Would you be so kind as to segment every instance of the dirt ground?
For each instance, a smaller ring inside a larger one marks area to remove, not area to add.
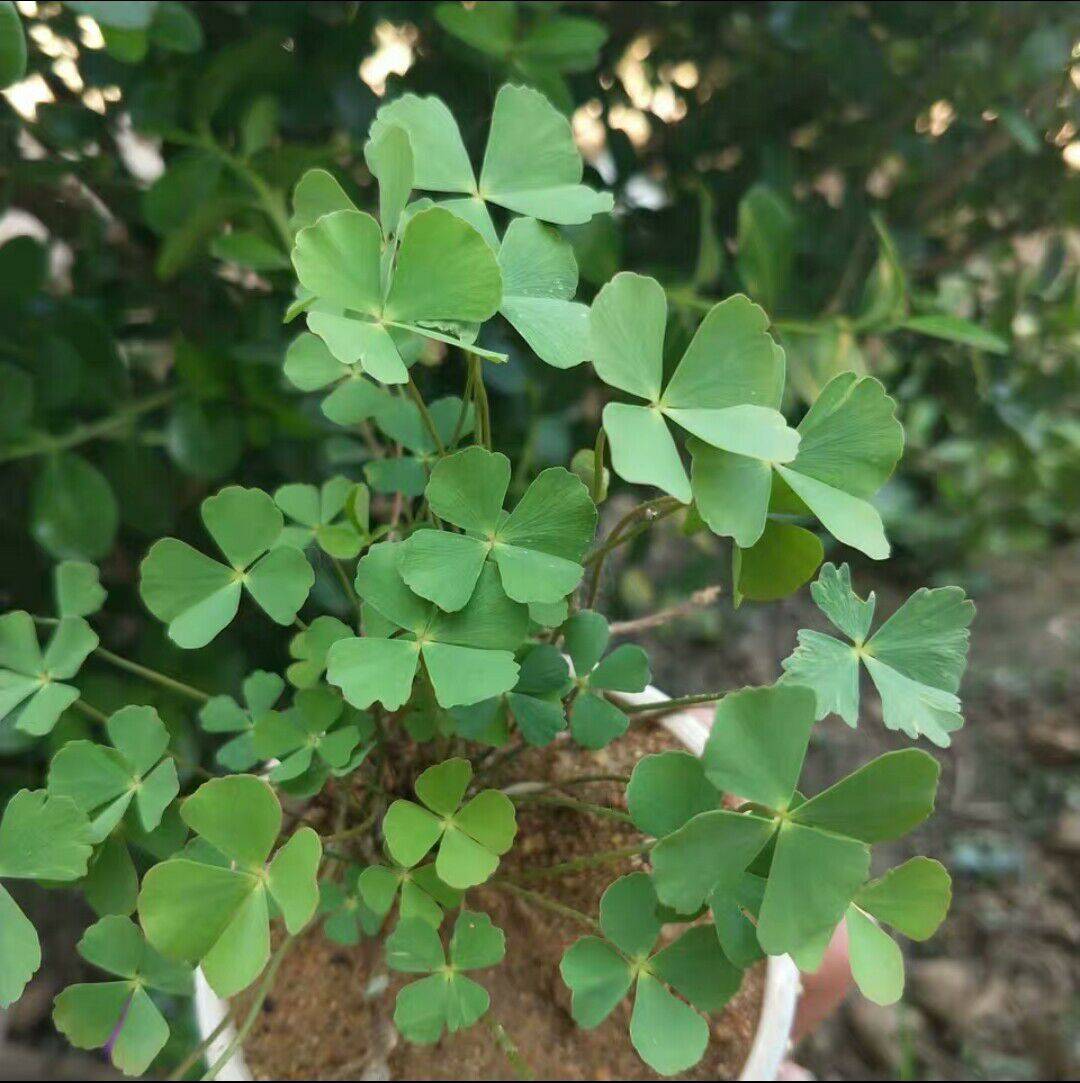
[[[984,568],[971,588],[978,606],[970,667],[962,689],[967,723],[943,757],[944,775],[937,816],[914,837],[878,856],[883,868],[919,851],[944,860],[954,875],[953,911],[939,935],[925,945],[907,945],[909,984],[901,1005],[881,1010],[853,995],[837,1017],[798,1050],[798,1060],[822,1079],[916,1079],[981,1080],[1076,1079],[1080,1070],[1080,912],[1080,710],[1080,547]],[[656,683],[672,694],[773,681],[799,627],[826,627],[805,593],[798,600],[732,612],[727,600],[640,640],[651,649]],[[1,1078],[109,1078],[105,1065],[65,1049],[47,1019],[52,996],[71,976],[70,943],[79,927],[62,893],[40,893],[35,903],[49,908],[45,966],[21,1003],[0,1017],[8,1043],[0,1052]],[[821,726],[807,765],[811,792],[875,755],[905,743],[876,724],[876,693],[866,692],[863,722],[856,733],[834,718]],[[663,546],[656,546],[644,571],[659,588],[645,609],[683,598],[688,590],[717,579],[714,556],[689,569]],[[889,614],[910,586],[876,582],[860,567],[856,583],[877,586],[879,614]],[[620,570],[614,569],[611,587],[623,586]]]

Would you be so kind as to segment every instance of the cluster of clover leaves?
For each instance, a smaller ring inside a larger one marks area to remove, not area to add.
[[[296,295],[286,318],[307,321],[288,352],[283,373],[301,392],[321,391],[324,417],[371,445],[363,476],[263,491],[231,485],[201,502],[208,552],[171,537],[154,543],[141,565],[140,596],[179,648],[205,648],[249,605],[292,633],[284,674],[254,671],[234,696],[212,695],[106,650],[87,618],[109,625],[95,567],[71,562],[56,569],[57,616],[0,616],[0,720],[28,742],[47,737],[64,711],[83,711],[101,732],[63,745],[51,760],[45,790],[16,793],[0,820],[0,878],[77,883],[99,918],[78,949],[109,980],[72,986],[56,998],[55,1023],[77,1047],[105,1047],[123,1072],[143,1072],[165,1044],[169,1027],[153,996],[188,993],[195,969],[225,999],[258,984],[239,1042],[256,1016],[286,950],[318,916],[326,935],[345,944],[384,935],[387,965],[413,979],[398,991],[394,1019],[404,1037],[423,1044],[476,1023],[489,1009],[489,992],[470,975],[502,961],[506,938],[483,911],[483,888],[517,890],[527,902],[573,910],[498,873],[516,838],[520,791],[498,788],[499,769],[519,750],[567,739],[588,756],[628,731],[651,677],[646,653],[633,643],[611,646],[612,628],[592,606],[606,555],[661,517],[682,513],[685,527],[731,537],[736,600],[788,595],[812,578],[825,553],[818,530],[876,560],[890,551],[872,498],[894,469],[903,443],[892,400],[873,377],[836,376],[794,429],[781,411],[786,364],[762,310],[740,295],[714,305],[680,358],[669,356],[665,290],[654,279],[619,273],[588,306],[575,301],[576,259],[558,228],[612,209],[611,197],[587,187],[567,120],[534,89],[502,87],[478,174],[444,103],[407,94],[380,109],[364,153],[378,187],[378,218],[358,208],[331,173],[315,169],[298,183],[294,203]],[[855,594],[848,568],[825,564],[811,592],[843,639],[805,629],[775,685],[688,698],[719,703],[703,756],[672,750],[642,757],[625,784],[626,813],[556,795],[560,808],[622,815],[641,833],[639,869],[613,882],[560,963],[578,1024],[594,1028],[631,995],[630,1039],[643,1060],[663,1075],[688,1069],[706,1052],[710,1014],[721,1011],[759,958],[787,954],[812,971],[840,922],[847,920],[855,978],[867,997],[886,1004],[901,995],[902,954],[884,926],[917,940],[931,936],[949,906],[949,876],[938,862],[918,856],[872,879],[871,846],[904,836],[932,812],[940,768],[930,754],[911,748],[885,754],[813,797],[798,788],[815,721],[834,713],[857,724],[861,664],[878,689],[885,726],[944,746],[962,721],[958,698],[973,607],[956,588],[917,591],[871,636],[874,601]],[[478,344],[481,326],[501,314],[541,360],[558,369],[589,363],[612,392],[595,447],[571,469],[546,468],[512,498],[513,463],[495,449],[483,369],[507,358]],[[155,707],[133,703],[105,716],[73,684],[86,662],[123,668],[190,700],[205,733],[222,737],[211,770],[185,763]],[[41,961],[37,932],[0,887],[0,1005],[15,1001]],[[464,394],[426,403],[410,370],[432,340],[464,357]],[[648,490],[646,499],[597,540],[608,453],[614,474]],[[340,589],[347,617],[309,611],[316,569]]]

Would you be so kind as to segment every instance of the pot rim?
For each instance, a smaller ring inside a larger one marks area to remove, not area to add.
[[[800,973],[790,957],[785,955],[767,958],[764,990],[757,1025],[747,1058],[738,1077],[740,1081],[775,1080],[780,1066],[790,1051],[795,1012],[801,991]],[[217,996],[205,980],[200,968],[196,968],[194,1004],[198,1034],[203,1041],[220,1026],[229,1008],[228,1003]],[[679,711],[660,718],[661,723],[689,751],[698,756],[702,753],[710,729],[697,715],[688,711]],[[227,1083],[244,1083],[253,1079],[241,1049],[237,1049],[218,1072],[216,1078]],[[633,706],[659,705],[669,700],[669,696],[651,685],[639,693],[619,693],[617,698]],[[213,1063],[225,1052],[236,1036],[235,1028],[229,1024],[209,1046],[206,1054],[208,1062]]]

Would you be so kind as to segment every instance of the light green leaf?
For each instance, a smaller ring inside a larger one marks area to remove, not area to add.
[[[347,701],[354,706],[364,710],[378,700],[388,710],[397,710],[408,700],[419,663],[419,648],[414,640],[368,638],[343,638],[332,643],[327,653],[327,681],[341,689]]]
[[[14,794],[7,803],[0,821],[0,878],[69,881],[84,877],[91,852],[90,830],[85,816],[69,798],[23,789]]]
[[[55,559],[80,559],[94,561],[104,558],[113,547],[119,524],[119,505],[109,482],[97,468],[80,456],[72,453],[63,453],[47,457],[33,484],[30,508],[30,530],[36,541]]]
[[[596,750],[605,747],[626,732],[629,726],[629,719],[626,714],[608,700],[589,692],[582,692],[574,701],[570,715],[570,729],[575,742],[583,748]]]
[[[300,230],[295,239],[292,260],[300,284],[317,297],[346,309],[373,316],[379,315],[382,308],[382,288],[380,274],[381,231],[377,222],[371,215],[355,210],[338,210],[322,216],[315,223]]]
[[[487,914],[462,910],[456,922],[450,943],[449,958],[452,966],[464,970],[481,969],[497,965],[503,960],[505,953],[505,937],[502,931],[494,925]]]
[[[41,964],[40,942],[33,924],[29,921],[4,887],[0,884],[0,1008],[6,1008],[20,998],[25,987]]]
[[[274,856],[267,869],[267,888],[280,909],[288,931],[295,936],[303,929],[315,914],[319,898],[317,875],[322,854],[321,839],[312,828],[304,827],[296,831]]]
[[[587,355],[589,310],[587,305],[572,302],[578,284],[578,269],[571,245],[555,231],[530,218],[516,218],[511,221],[503,238],[498,257],[503,279],[503,295],[500,311],[525,340],[541,360],[560,369],[572,368],[584,361]]]
[[[594,937],[586,937],[575,942],[565,953],[560,964],[560,974],[572,993],[571,1010],[575,1023],[586,1029],[591,1029],[602,1023],[628,992],[633,979],[631,968],[623,957],[604,940]]]
[[[282,815],[279,802],[270,786],[263,780],[250,775],[238,775],[208,781],[181,804],[181,815],[190,828],[223,854],[247,867],[261,866],[266,860],[281,828]]]
[[[778,600],[793,594],[812,577],[820,565],[824,552],[823,544],[813,533],[793,524],[769,520],[757,541],[750,548],[744,549],[737,544],[733,547],[733,577],[736,605],[746,599],[763,602]],[[754,462],[743,458],[742,462]]]
[[[800,775],[814,719],[815,699],[810,690],[794,685],[779,685],[763,688],[748,688],[724,697],[717,706],[713,724],[701,759],[706,777],[718,789],[781,811],[788,809]]]
[[[706,1020],[687,1004],[676,997],[650,974],[642,973],[638,978],[635,1002],[630,1024],[630,1036],[634,1048],[646,1063],[661,1075],[673,1075],[686,1070],[698,1062],[704,1053],[709,1037],[709,1028]]]
[[[98,637],[81,617],[65,617],[58,622],[43,653],[40,649],[33,619],[25,611],[13,611],[0,616],[0,719],[15,713],[15,727],[22,732],[39,736],[50,732],[65,709],[78,698],[79,692],[75,686],[61,683],[76,676],[87,656],[98,646]]]
[[[59,617],[85,617],[97,612],[101,607],[106,597],[106,592],[100,584],[97,566],[86,562],[67,560],[57,565],[54,571],[54,581]]]
[[[422,98],[407,94],[380,108],[370,131],[370,140],[378,142],[390,126],[401,126],[408,134],[414,157],[414,183],[417,188],[443,192],[475,192],[475,178],[457,124],[449,110],[440,99],[433,97]]]
[[[858,661],[861,657],[881,696],[883,719],[888,728],[900,730],[913,738],[923,735],[939,746],[948,747],[951,733],[963,724],[957,692],[966,664],[970,625],[975,608],[958,587],[918,590],[866,641],[874,609],[874,595],[863,601],[852,591],[849,568],[825,564],[811,594],[823,612],[855,641],[854,649],[822,633],[800,630],[797,650],[783,663],[786,681],[803,684],[815,690],[819,719],[834,709],[853,727],[858,717]]]
[[[627,808],[637,828],[647,835],[662,838],[681,828],[697,814],[719,808],[721,794],[706,778],[700,760],[686,751],[673,751],[644,756],[635,766],[626,789]]]
[[[821,793],[795,808],[790,814],[793,821],[869,843],[875,843],[899,838],[921,824],[932,813],[941,767],[932,756],[918,749],[906,749],[881,755]]]
[[[896,942],[886,933],[859,906],[853,905],[847,909],[846,920],[852,976],[863,995],[876,1004],[887,1005],[897,1002],[903,994],[904,982],[904,967],[902,954]]]
[[[606,889],[600,901],[599,923],[604,935],[623,953],[633,959],[643,959],[651,953],[663,926],[657,912],[658,904],[656,892],[648,875],[641,871],[618,878]]]
[[[391,804],[383,820],[383,831],[388,851],[393,859],[406,868],[416,865],[430,850],[441,837],[443,826],[436,816],[410,801],[398,799]]]
[[[658,978],[667,983],[701,1012],[720,1012],[739,988],[742,980],[742,971],[728,960],[721,948],[715,929],[708,925],[699,925],[690,928],[671,944],[656,954],[650,962],[652,971]]]
[[[477,231],[443,208],[434,207],[413,216],[403,230],[400,249],[385,307],[386,318],[401,323],[444,321],[481,322],[490,318],[497,311],[502,295],[501,273],[494,253]]]
[[[1008,354],[1010,350],[1009,343],[1002,337],[970,321],[949,314],[931,313],[912,316],[903,321],[900,325],[904,329],[935,338],[946,340],[969,346],[979,350],[1002,355]]]
[[[628,272],[621,272],[602,288],[593,302],[590,313],[590,355],[598,376],[607,384],[636,397],[655,402],[660,398],[663,375],[663,349],[667,319],[667,302],[664,290],[656,280]]]
[[[301,176],[293,191],[293,216],[290,222],[291,228],[298,231],[315,224],[322,216],[338,211],[357,210],[334,176],[324,169],[310,169]]]
[[[772,836],[775,823],[758,816],[718,810],[698,814],[673,833],[660,840],[651,852],[655,888],[660,901],[680,913],[693,914],[717,887],[732,887]]]
[[[399,222],[413,185],[414,168],[412,148],[405,128],[389,126],[381,130],[377,140],[370,140],[365,147],[365,158],[369,168],[379,183],[379,215],[384,233],[388,236],[397,232]]]
[[[581,184],[583,165],[568,121],[538,91],[506,84],[498,91],[492,116],[491,128],[480,177],[479,190],[483,197],[515,212],[562,224],[586,223],[593,215],[611,210],[614,203],[610,194],[597,192]]]
[[[608,403],[603,410],[603,425],[609,441],[612,467],[619,476],[630,483],[653,485],[683,503],[689,503],[692,498],[691,486],[670,430],[658,410],[618,403]]]
[[[862,842],[790,821],[780,827],[758,923],[758,939],[763,949],[770,955],[789,953],[819,939],[827,939],[842,917],[869,871],[869,848]]]
[[[932,936],[946,916],[951,900],[951,880],[949,874],[939,862],[923,857],[915,857],[887,872],[884,876],[865,885],[856,896],[856,905],[880,921],[891,926],[911,939],[922,941]]]
[[[792,264],[795,221],[788,204],[765,185],[755,185],[743,196],[738,209],[738,250],[737,265],[740,276],[748,292],[770,311],[776,308],[784,292]]]

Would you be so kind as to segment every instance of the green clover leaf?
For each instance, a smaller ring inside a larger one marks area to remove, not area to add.
[[[85,875],[92,851],[90,827],[85,816],[69,798],[49,796],[45,791],[20,790],[10,798],[0,819],[0,878],[72,881]],[[36,930],[4,887],[0,884],[0,1008],[7,1007],[18,999],[41,962],[40,944]]]
[[[520,659],[519,679],[511,691],[468,708],[455,708],[452,712],[458,734],[471,740],[502,746],[509,739],[512,723],[516,726],[527,743],[536,747],[546,747],[567,725],[561,698],[572,688],[566,661],[558,650],[549,644],[538,644],[527,649]]]
[[[365,376],[360,366],[345,364],[335,357],[321,338],[310,332],[302,332],[290,345],[286,352],[283,371],[290,382],[301,391],[310,392],[332,388],[323,400],[321,408],[326,418],[340,425],[352,425],[373,417],[388,398],[386,391]]]
[[[15,729],[38,737],[50,732],[60,716],[79,696],[79,689],[65,682],[76,676],[86,658],[98,645],[98,637],[84,619],[76,616],[64,617],[57,624],[43,653],[40,649],[33,618],[23,610],[0,615],[0,720],[11,717]]]
[[[645,834],[662,839],[678,831],[700,814],[721,809],[721,792],[707,777],[701,760],[687,752],[671,751],[643,757],[635,766],[626,790],[627,808],[635,825]],[[728,884],[719,881],[707,896],[720,944],[725,954],[734,965],[744,969],[763,955],[755,931],[765,882],[757,877],[744,874]],[[750,850],[755,844],[752,837],[745,843]]]
[[[213,697],[200,709],[198,717],[202,729],[208,733],[236,734],[217,749],[214,759],[229,771],[240,772],[249,771],[261,758],[255,746],[254,729],[259,719],[272,712],[284,689],[284,682],[279,675],[259,670],[250,674],[242,683],[243,707],[230,695],[218,695]]]
[[[327,938],[337,943],[352,947],[360,942],[361,936],[374,937],[381,931],[385,915],[378,914],[367,905],[359,886],[359,880],[362,870],[357,866],[349,866],[344,872],[340,882],[324,880],[319,883],[319,903],[318,912],[323,918],[323,931]]]
[[[949,747],[950,734],[964,725],[957,693],[966,666],[970,626],[975,609],[959,587],[919,589],[870,637],[876,598],[872,592],[864,602],[852,590],[850,568],[845,564],[838,568],[826,563],[810,591],[815,602],[828,619],[852,641],[852,646],[824,633],[804,629],[799,631],[797,649],[783,662],[784,680],[810,687],[817,697],[817,718],[836,711],[850,727],[857,726],[860,700],[859,685],[860,661],[865,666],[881,698],[883,721],[887,728],[901,731],[913,739],[923,736],[939,747]]]
[[[127,916],[135,910],[139,886],[139,875],[130,849],[138,849],[155,860],[162,860],[175,854],[183,845],[187,836],[187,828],[180,816],[178,806],[170,803],[166,808],[158,825],[150,832],[142,830],[138,816],[128,813],[96,848],[88,866],[86,878],[82,881],[81,888],[89,905],[99,917],[116,914]]]
[[[704,776],[716,789],[748,801],[742,811],[701,811],[665,837],[652,850],[653,876],[660,901],[681,913],[692,913],[711,898],[719,912],[729,908],[751,866],[767,877],[758,919],[757,939],[767,954],[793,953],[804,969],[816,969],[828,940],[867,877],[870,844],[898,838],[923,822],[932,811],[940,769],[933,757],[914,749],[880,756],[816,796],[804,801],[796,789],[815,716],[812,691],[791,683],[746,690],[725,697],[720,703],[701,762]]]
[[[383,921],[397,899],[399,903],[399,916],[401,920],[418,918],[437,928],[441,925],[445,911],[455,909],[461,905],[463,893],[447,886],[440,878],[433,863],[407,868],[395,863],[391,867],[375,864],[367,867],[360,873],[357,884],[361,897],[368,907]]]
[[[203,846],[218,852],[229,864],[211,864],[185,856],[171,858],[153,867],[144,878],[138,901],[139,918],[149,943],[169,959],[200,964],[210,986],[225,999],[249,986],[264,968],[270,956],[269,898],[276,904],[290,933],[296,934],[312,919],[318,904],[317,873],[321,858],[321,839],[310,827],[300,828],[269,858],[281,828],[282,810],[276,795],[266,782],[251,775],[236,775],[207,782],[181,804],[181,815]]]
[[[106,590],[100,585],[98,569],[95,565],[84,561],[66,560],[58,564],[54,570],[54,585],[58,613],[61,618],[90,616],[100,610],[106,598]]]
[[[287,667],[286,676],[293,686],[301,689],[314,687],[321,679],[326,669],[328,652],[333,643],[352,636],[354,632],[347,624],[332,616],[323,615],[316,618],[290,641],[289,650],[290,656],[296,660]]]
[[[570,714],[571,733],[578,744],[588,749],[600,749],[627,731],[629,724],[629,717],[605,696],[603,692],[641,692],[651,679],[648,657],[643,649],[637,645],[623,644],[605,656],[610,637],[610,628],[602,615],[590,610],[579,610],[562,626],[566,651],[574,665],[575,683],[578,690]]]
[[[56,754],[49,769],[48,788],[50,794],[70,798],[90,820],[93,842],[102,842],[115,828],[131,808],[142,832],[151,832],[158,827],[165,811],[180,791],[175,762],[168,753],[169,733],[154,708],[149,706],[127,706],[112,714],[104,725],[112,748],[85,740],[70,741]]]
[[[500,791],[484,790],[460,806],[472,777],[472,767],[468,760],[455,757],[425,770],[416,780],[415,791],[422,805],[403,799],[394,800],[383,819],[383,830],[388,854],[405,869],[415,866],[438,843],[435,867],[439,879],[450,888],[464,890],[482,883],[492,875],[498,866],[500,857],[510,849],[517,830],[515,811],[512,801]]]
[[[736,544],[732,546],[732,577],[735,609],[746,599],[759,602],[774,601],[792,595],[815,574],[822,560],[825,551],[822,542],[813,532],[791,523],[768,519],[761,535],[753,545],[745,549]]]
[[[583,164],[568,121],[541,93],[523,86],[503,85],[496,96],[485,154],[478,182],[457,125],[447,106],[438,98],[407,94],[381,107],[370,132],[374,141],[387,126],[399,126],[408,133],[414,157],[414,186],[420,190],[461,195],[442,204],[477,228],[493,249],[499,244],[486,203],[493,203],[519,214],[558,224],[579,224],[612,209],[613,199],[609,193],[597,192],[582,184]]]
[[[418,918],[402,919],[386,941],[387,963],[393,970],[430,975],[406,985],[398,992],[393,1022],[406,1038],[420,1045],[437,1042],[445,1029],[452,1033],[471,1026],[485,1014],[490,1004],[489,995],[483,987],[464,975],[462,971],[488,968],[501,962],[505,954],[505,937],[486,914],[463,910],[459,915],[451,938],[448,961],[437,931],[432,925]]]
[[[784,379],[784,354],[768,333],[768,318],[760,308],[739,294],[713,307],[705,317],[667,384],[663,386],[663,351],[668,312],[665,292],[657,280],[630,273],[619,273],[598,293],[590,313],[590,348],[596,373],[608,385],[648,402],[647,407],[610,402],[604,409],[603,424],[610,443],[613,470],[629,482],[654,485],[687,505],[695,497],[701,505],[700,486],[692,487],[667,422],[674,422],[697,439],[690,443],[735,454],[749,472],[763,471],[767,478],[772,463],[792,461],[799,447],[799,437],[786,423],[779,411]],[[739,493],[751,481],[740,476]]]
[[[372,547],[358,563],[355,588],[365,603],[391,629],[401,629],[403,634],[388,639],[372,634],[337,641],[328,650],[327,680],[340,688],[349,704],[362,709],[379,700],[388,710],[397,710],[408,700],[421,658],[439,704],[443,708],[472,704],[510,690],[518,678],[519,668],[513,654],[528,632],[528,609],[506,597],[498,582],[495,567],[488,566],[482,571],[471,600],[461,611],[448,614],[411,592],[401,577],[397,549],[401,543],[383,543]]]
[[[205,646],[232,621],[238,610],[241,593],[245,589],[276,624],[291,625],[314,583],[314,574],[302,552],[291,546],[278,544],[284,525],[282,513],[265,492],[231,485],[201,503],[203,524],[229,564],[223,564],[175,538],[160,539],[152,546],[140,567],[140,593],[151,614],[168,624],[168,636],[179,646],[190,649]]]
[[[324,553],[340,559],[351,559],[359,553],[363,544],[363,539],[347,516],[346,507],[350,499],[355,499],[354,490],[358,484],[342,476],[335,476],[324,483],[320,488],[304,484],[289,484],[281,487],[274,493],[274,501],[287,518],[300,525],[294,526],[288,525],[282,531],[277,544],[293,546],[301,551],[314,542]],[[367,490],[361,483],[359,488]]]
[[[587,357],[589,306],[572,301],[578,285],[578,268],[571,244],[553,229],[531,218],[516,218],[507,227],[498,255],[503,281],[503,293],[500,311],[540,359],[556,368],[567,369],[582,363]]]
[[[504,456],[475,445],[441,459],[434,466],[425,492],[433,514],[463,530],[463,535],[441,530],[417,530],[398,549],[401,576],[412,591],[448,612],[459,611],[468,603],[489,556],[497,567],[504,592],[516,602],[556,603],[576,588],[584,572],[580,561],[595,533],[597,512],[585,486],[575,475],[558,466],[543,471],[531,484],[513,511],[506,515],[503,504],[510,480],[510,461]]]
[[[662,926],[657,896],[648,874],[638,872],[619,878],[606,890],[600,901],[600,928],[604,937],[586,937],[574,943],[564,955],[559,969],[572,994],[571,1014],[580,1026],[590,1029],[602,1023],[635,985],[635,999],[629,1032],[634,1048],[646,1063],[661,1075],[672,1075],[696,1065],[705,1051],[710,1031],[701,1013],[719,1012],[737,991],[743,974],[724,956],[714,931],[708,926],[693,926],[672,943],[653,954]]]
[[[292,258],[300,285],[315,297],[307,312],[308,328],[324,341],[335,359],[347,365],[357,365],[380,384],[406,384],[409,373],[393,332],[415,334],[460,346],[466,340],[443,333],[444,328],[487,321],[498,310],[502,294],[501,274],[494,252],[472,226],[443,207],[431,207],[412,213],[403,229],[385,292],[382,283],[382,233],[374,217],[357,210],[334,211],[297,233]],[[504,356],[469,346],[474,352],[493,360],[505,360]]]
[[[438,445],[430,433],[418,408],[413,401],[399,397],[388,399],[373,416],[379,431],[410,453],[373,460],[365,465],[365,476],[374,491],[389,493],[399,492],[408,497],[421,496],[426,485],[431,466],[440,459],[439,445],[445,448],[473,431],[475,414],[472,403],[463,404],[457,396],[448,396],[432,401],[429,406],[429,415],[439,440]]]
[[[904,978],[903,957],[897,945],[878,923],[887,924],[912,939],[924,940],[932,936],[946,916],[951,900],[951,879],[941,863],[918,856],[891,870],[882,877],[865,885],[849,908],[846,916],[852,973],[863,995],[876,1003],[884,1005],[895,1003],[903,994]]]
[[[540,89],[565,113],[571,113],[575,104],[562,73],[593,70],[596,66],[598,53],[607,37],[607,29],[601,24],[593,20],[546,10],[526,9],[531,17],[523,25],[519,18],[519,4],[493,2],[467,7],[457,3],[442,3],[435,10],[436,19],[447,31],[474,49],[501,62],[511,74]]]
[[[266,712],[255,722],[253,734],[255,751],[261,759],[275,758],[281,761],[269,773],[272,782],[286,782],[295,780],[312,768],[314,762],[321,762],[325,770],[340,769],[349,764],[353,753],[362,738],[359,726],[351,723],[342,699],[326,686],[297,691],[291,709],[279,712]]]
[[[150,989],[174,996],[190,996],[194,988],[191,968],[167,960],[146,943],[142,931],[127,917],[113,915],[102,918],[85,932],[76,950],[88,962],[119,980],[76,984],[65,988],[55,999],[53,1018],[55,1026],[78,1049],[95,1049],[107,1046],[112,1064],[128,1075],[141,1075],[168,1041],[170,1027],[146,990]]]
[[[761,540],[769,511],[814,515],[835,538],[875,559],[885,559],[890,552],[880,515],[869,501],[891,475],[903,450],[903,430],[895,415],[895,404],[878,380],[848,372],[839,374],[827,384],[797,428],[800,440],[795,459],[766,462],[692,441],[694,495],[702,517],[715,533],[733,537],[738,546],[749,550]]]
[[[405,207],[414,184],[414,166],[411,142],[405,129],[390,125],[365,144],[364,151],[365,159],[372,175],[376,177],[379,187],[379,217],[385,237],[397,234]]]

